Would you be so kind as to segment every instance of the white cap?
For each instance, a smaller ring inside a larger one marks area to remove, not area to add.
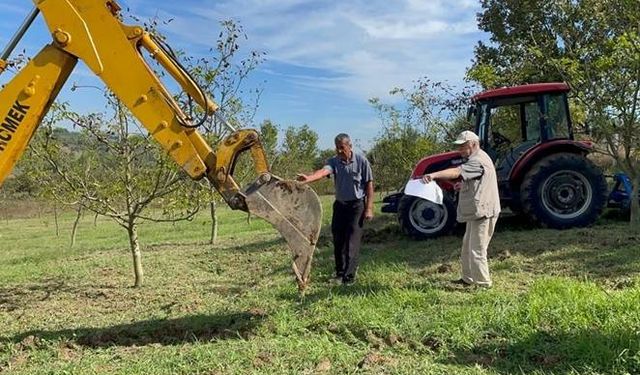
[[[469,141],[479,141],[479,138],[474,132],[470,131],[465,131],[461,132],[453,143],[459,145],[463,144]]]

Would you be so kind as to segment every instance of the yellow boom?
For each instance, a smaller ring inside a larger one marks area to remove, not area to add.
[[[293,268],[299,287],[304,288],[308,282],[312,256],[320,230],[321,208],[317,195],[311,188],[293,181],[284,181],[270,173],[265,154],[256,131],[251,129],[235,130],[222,118],[215,103],[210,100],[175,59],[147,32],[139,26],[124,25],[119,18],[120,6],[113,0],[34,0],[35,7],[0,57],[0,74],[4,69],[10,54],[35,17],[41,12],[51,33],[53,42],[42,49],[0,92],[0,184],[8,176],[79,59],[85,63],[128,108],[175,162],[193,179],[208,178],[231,208],[247,211],[270,222],[285,238],[293,254]],[[141,50],[146,50],[209,115],[215,115],[233,130],[213,151],[142,57]],[[246,150],[250,151],[258,178],[242,191],[233,179],[232,172],[238,155]]]

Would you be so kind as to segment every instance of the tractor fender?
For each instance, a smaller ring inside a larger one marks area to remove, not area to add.
[[[424,174],[438,171],[457,166],[463,163],[464,160],[458,151],[452,151],[444,153],[428,156],[420,160],[413,169],[411,177],[413,179],[421,178]],[[446,180],[438,180],[437,183],[444,191],[454,191],[454,183]]]
[[[518,187],[521,183],[524,177],[534,164],[543,158],[552,154],[559,153],[570,153],[586,155],[593,151],[593,143],[588,141],[579,141],[560,139],[538,144],[525,152],[515,163],[509,175],[509,180],[513,188]]]

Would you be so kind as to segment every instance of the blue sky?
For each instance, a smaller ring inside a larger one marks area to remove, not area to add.
[[[248,38],[241,46],[243,51],[258,50],[266,52],[266,62],[262,64],[247,83],[249,88],[262,82],[263,92],[253,126],[268,118],[282,127],[307,124],[319,134],[321,148],[332,148],[332,138],[339,132],[348,132],[359,146],[366,149],[378,133],[380,126],[377,116],[368,103],[370,97],[380,97],[389,102],[388,91],[394,87],[410,87],[413,81],[423,76],[460,85],[473,56],[473,46],[486,36],[477,30],[475,15],[481,9],[477,0],[210,0],[117,0],[123,9],[145,20],[157,16],[174,21],[160,27],[171,45],[192,55],[205,55],[209,47],[213,46],[219,32],[219,21],[232,18],[243,26]],[[70,102],[76,112],[102,110],[101,96],[69,91],[71,84],[94,85],[99,82],[84,65],[80,64],[61,93],[61,98]],[[26,0],[1,0],[0,44],[3,48],[33,4]],[[16,51],[24,49],[31,55],[50,40],[41,15]],[[13,74],[7,71],[0,79],[4,83]]]

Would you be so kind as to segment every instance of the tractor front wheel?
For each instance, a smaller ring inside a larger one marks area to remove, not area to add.
[[[400,225],[404,233],[415,239],[424,239],[436,237],[450,233],[456,225],[456,208],[453,199],[449,194],[445,193],[443,199],[443,204],[441,205],[435,203],[418,197],[407,195],[402,196],[398,206],[398,217]]]
[[[521,186],[520,195],[524,213],[535,221],[547,227],[558,229],[587,226],[593,224],[601,213],[606,203],[607,185],[603,174],[591,161],[579,154],[560,153],[546,157],[537,163],[526,175]]]

